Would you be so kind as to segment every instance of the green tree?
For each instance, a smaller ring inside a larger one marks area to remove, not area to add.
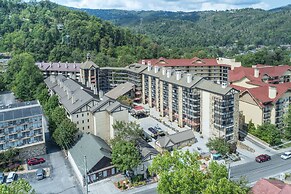
[[[75,141],[76,133],[77,135],[78,130],[75,123],[71,122],[69,119],[65,119],[59,124],[53,133],[53,136],[52,136],[55,142],[63,149],[69,149]]]
[[[67,119],[66,115],[66,111],[61,107],[59,106],[53,109],[49,118],[49,130],[51,134],[53,134],[55,130],[63,121]]]
[[[20,179],[16,181],[15,181],[10,184],[0,184],[0,193],[3,194],[35,194],[35,192],[32,188],[28,181],[27,181],[24,179]]]
[[[291,140],[291,105],[289,105],[287,113],[285,114],[284,123],[285,127],[284,128],[284,135],[287,140]]]
[[[136,144],[138,139],[140,139],[143,135],[143,131],[141,127],[137,123],[133,122],[127,122],[129,123],[122,121],[116,121],[116,122],[113,126],[113,127],[115,131],[114,138],[111,142],[113,146],[116,142],[123,141],[128,141],[133,143]]]
[[[16,75],[21,71],[23,66],[28,66],[35,63],[33,58],[30,54],[26,53],[24,53],[17,55],[13,56],[11,60],[8,63],[8,67],[5,73],[4,74],[3,79],[5,83],[8,87],[8,89],[11,89],[13,85],[12,84],[15,79],[16,79]]]
[[[46,115],[48,115],[50,117],[52,112],[55,108],[59,106],[59,101],[57,96],[55,95],[51,95],[53,96],[50,96],[48,100],[45,104],[44,107]]]
[[[209,140],[206,145],[207,145],[207,147],[211,150],[215,150],[221,154],[224,155],[230,152],[230,145],[229,143],[224,140],[226,139],[220,138],[212,138],[214,139],[209,139]]]
[[[141,157],[138,149],[136,145],[133,142],[121,140],[112,145],[112,162],[119,170],[124,171],[131,171],[140,164],[141,160]]]
[[[200,170],[202,164],[198,159],[198,154],[194,153],[190,153],[189,151],[184,152],[175,150],[173,153],[166,152],[162,155],[159,155],[154,158],[149,170],[152,173],[158,174],[159,177],[158,190],[159,193],[179,194],[194,193],[215,193],[216,185],[215,184],[222,182],[219,184],[227,184],[229,191],[234,190],[238,193],[246,194],[247,192],[243,186],[231,181],[227,180],[227,170],[224,165],[213,162],[210,163],[208,168],[204,171]],[[217,190],[221,193],[228,190]],[[229,193],[233,192],[226,192]]]
[[[43,77],[40,71],[36,65],[32,57],[33,56],[25,55],[27,58],[24,59],[21,69],[14,77],[15,78],[12,83],[12,90],[16,96],[17,97],[25,101],[34,99],[34,97],[36,94],[36,90],[39,84],[43,81]]]

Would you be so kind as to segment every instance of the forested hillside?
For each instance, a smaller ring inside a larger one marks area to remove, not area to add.
[[[81,11],[74,11],[65,7],[46,1],[34,2],[26,3],[19,0],[0,0],[0,52],[10,52],[14,54],[25,52],[31,53],[36,61],[66,61],[70,62],[77,61],[84,61],[88,52],[90,53],[96,63],[101,66],[110,65],[115,66],[119,65],[122,66],[135,61],[141,58],[150,57],[157,57],[156,45],[150,39],[143,35],[134,34],[128,30],[111,24]]]
[[[247,9],[220,11],[183,12],[153,11],[135,11],[113,10],[98,10],[82,9],[91,14],[119,25],[128,27],[134,31],[148,35],[160,44],[168,47],[189,48],[200,46],[203,47],[216,46],[220,47],[227,46],[235,46],[239,47],[257,45],[274,45],[291,44],[291,5],[285,7],[267,11],[259,9]]]

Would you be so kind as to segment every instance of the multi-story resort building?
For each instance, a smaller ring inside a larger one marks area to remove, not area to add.
[[[138,64],[132,64],[126,67],[100,67],[91,61],[87,60],[86,62],[82,63],[47,63],[41,62],[36,64],[43,73],[45,79],[51,75],[63,75],[72,79],[76,80],[80,82],[84,85],[92,90],[94,90],[97,95],[102,95],[115,87],[120,84],[127,82],[133,83],[136,87],[134,88],[136,95],[136,100],[140,100],[141,96],[141,72],[146,69],[146,65]]]
[[[65,108],[68,117],[72,122],[76,123],[77,127],[79,131],[85,133],[89,133],[98,136],[107,141],[114,137],[114,131],[112,125],[117,121],[128,121],[128,107],[121,104],[115,100],[109,98],[105,96],[100,100],[96,94],[96,91],[93,91],[80,83],[74,80],[67,78],[62,75],[54,76],[52,75],[44,80],[51,94],[55,94],[58,96],[60,104]]]
[[[211,80],[221,82],[227,82],[228,80],[228,71],[231,70],[231,65],[226,64],[222,64],[222,60],[214,59],[216,58],[210,59],[202,59],[195,57],[196,58],[188,59],[167,59],[163,58],[155,59],[146,59],[139,61],[143,64],[162,67],[166,67],[176,71],[187,72],[192,74],[193,75],[199,76],[204,78],[208,80]]]
[[[29,101],[27,102],[20,102],[8,105],[4,105],[0,107],[0,152],[12,148],[19,148],[21,156],[25,158],[38,155],[45,154],[46,150],[45,145],[45,138],[44,133],[45,121],[41,106],[37,101]]]
[[[148,103],[150,107],[155,107],[162,117],[168,117],[171,122],[176,121],[180,127],[184,127],[186,125],[196,130],[201,132],[204,136],[209,138],[214,137],[223,137],[229,140],[237,141],[238,131],[238,117],[239,113],[238,108],[238,91],[225,85],[219,85],[198,76],[193,76],[190,73],[184,74],[180,71],[173,71],[173,69],[168,69],[164,67],[156,66],[153,67],[149,65],[147,70],[142,72],[142,94],[143,103]]]
[[[240,110],[243,116],[243,123],[241,124],[246,124],[250,121],[257,125],[261,125],[264,123],[270,123],[275,124],[278,128],[282,128],[284,125],[283,118],[284,120],[284,115],[287,111],[288,107],[291,103],[291,70],[290,66],[285,65],[283,66],[274,66],[256,65],[252,67],[242,67],[234,68],[234,70],[230,71],[230,80],[231,86],[241,91],[240,96],[240,100],[239,104]]]

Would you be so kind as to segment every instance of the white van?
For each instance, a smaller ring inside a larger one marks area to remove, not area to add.
[[[10,172],[7,177],[6,183],[8,184],[14,181],[15,181],[16,177],[17,174],[14,172]]]

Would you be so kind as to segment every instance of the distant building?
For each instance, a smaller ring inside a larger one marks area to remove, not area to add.
[[[86,162],[87,168],[86,170],[88,179],[86,181],[90,184],[109,177],[114,175],[118,173],[118,170],[112,165],[111,158],[111,149],[107,143],[102,139],[100,137],[89,134],[84,134],[79,140],[73,147],[69,149],[68,154],[68,159],[71,164],[74,171],[77,176],[78,181],[84,186],[85,180],[85,160]],[[85,159],[86,156],[86,161]]]
[[[143,65],[144,64],[151,66],[166,67],[173,70],[191,74],[195,76],[203,77],[204,79],[216,81],[221,82],[227,82],[228,80],[228,71],[231,70],[231,65],[227,64],[223,64],[221,59],[220,61],[214,58],[212,59],[202,59],[195,57],[191,59],[170,59],[162,58],[162,57],[158,59],[144,59],[140,61]]]
[[[180,127],[189,126],[194,130],[199,131],[206,137],[223,137],[227,140],[232,140],[236,141],[238,136],[238,117],[239,113],[238,106],[238,90],[232,88],[224,84],[220,85],[198,76],[193,76],[189,73],[185,74],[180,71],[172,71],[174,70],[163,67],[155,66],[148,66],[147,70],[142,72],[142,84],[143,82],[142,98],[144,104],[148,103],[150,107],[155,107],[162,117],[168,117],[170,122],[177,122]]]
[[[44,132],[45,128],[45,119],[42,111],[41,106],[37,101],[30,101],[26,102],[21,102],[7,105],[7,106],[4,105],[0,107],[0,152],[12,148],[20,148],[20,156],[24,158],[41,155],[46,153],[45,140]]]

